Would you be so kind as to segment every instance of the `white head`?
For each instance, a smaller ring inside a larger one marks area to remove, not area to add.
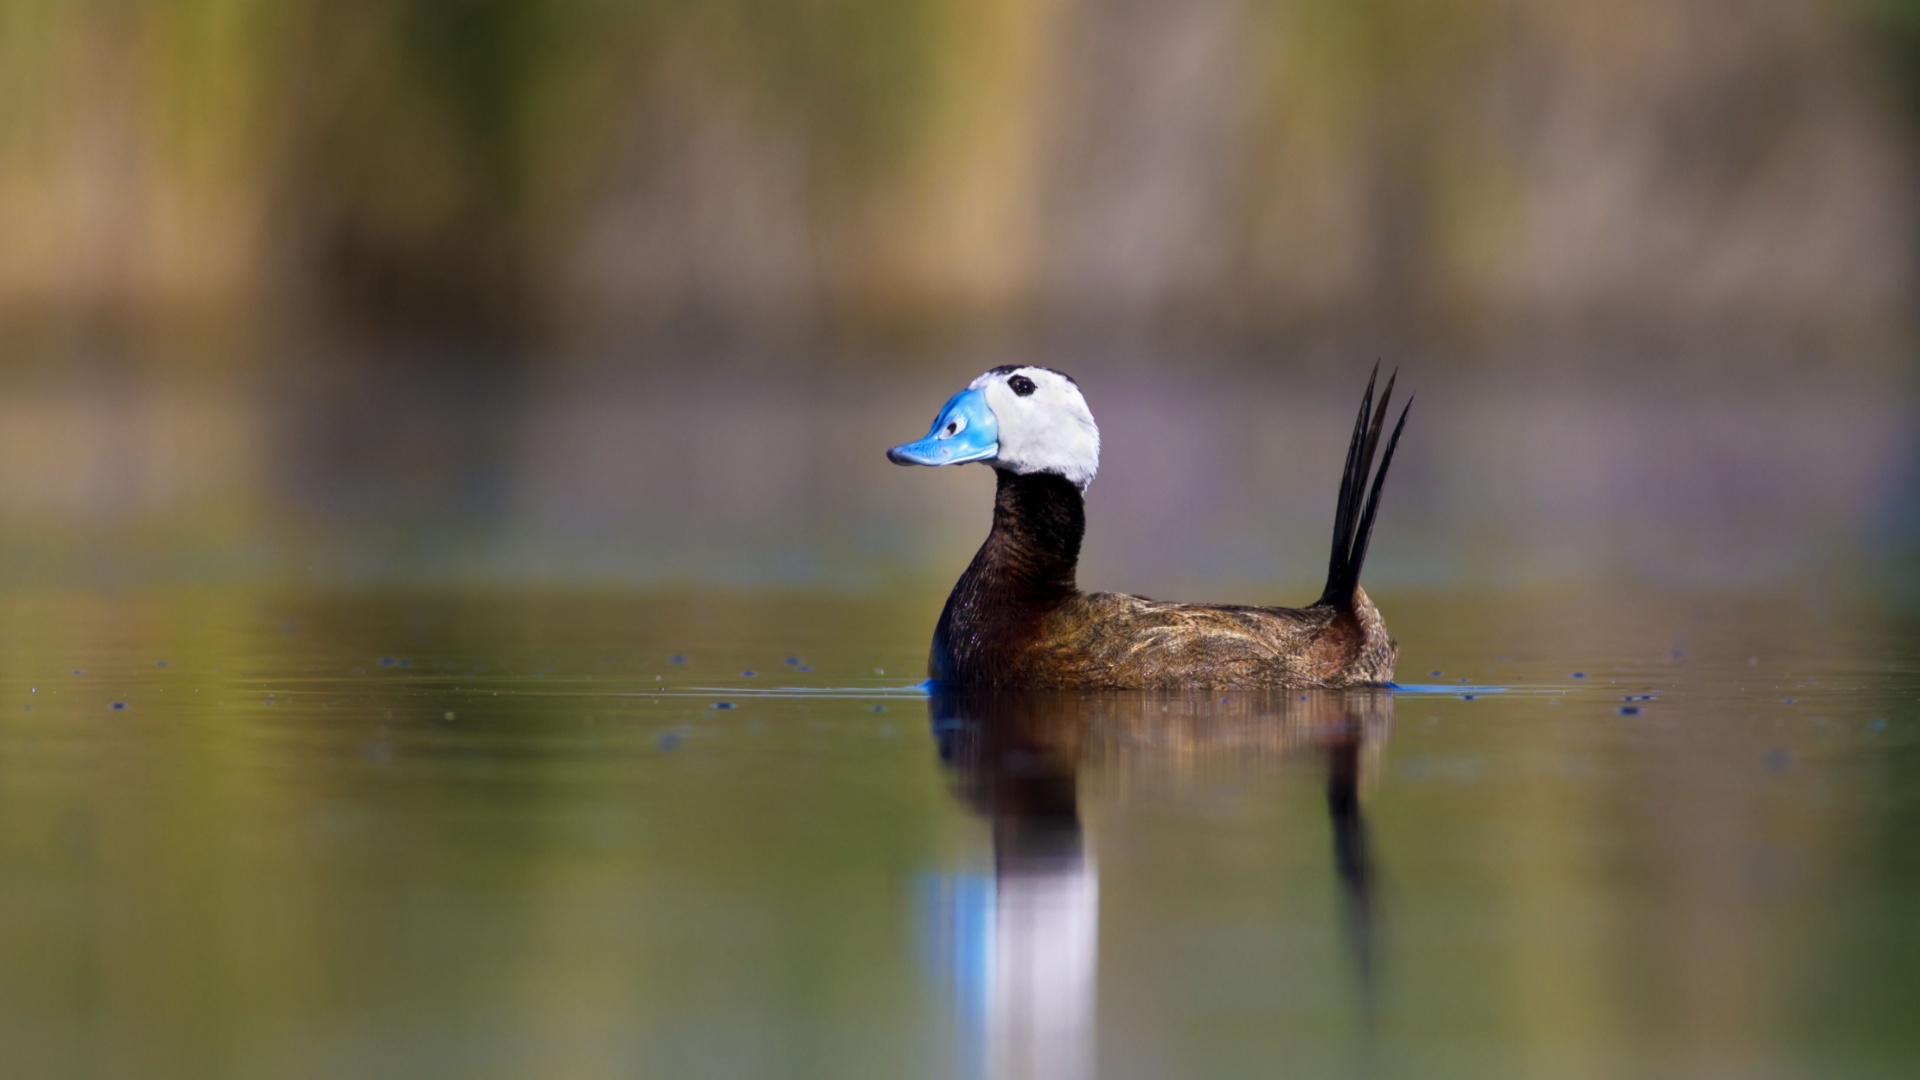
[[[1008,365],[988,370],[944,406],[926,439],[893,448],[887,455],[896,463],[934,465],[986,460],[997,469],[1020,474],[1051,473],[1061,475],[1084,491],[1097,473],[1100,445],[1098,428],[1073,378],[1045,367]]]

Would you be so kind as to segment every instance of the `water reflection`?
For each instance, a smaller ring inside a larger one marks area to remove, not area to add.
[[[929,936],[941,945],[942,969],[959,1012],[959,1076],[1075,1078],[1095,1075],[1100,875],[1081,817],[1080,774],[1091,766],[1188,767],[1209,760],[1262,763],[1317,754],[1324,770],[1334,869],[1341,892],[1341,929],[1360,990],[1359,1011],[1370,1028],[1376,999],[1377,875],[1361,801],[1366,776],[1392,726],[1393,694],[1383,691],[1217,696],[936,691],[929,704],[936,744],[958,798],[992,826],[992,874],[959,874],[943,879],[928,910]]]

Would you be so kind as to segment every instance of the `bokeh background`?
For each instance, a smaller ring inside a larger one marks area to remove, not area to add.
[[[940,601],[988,527],[988,469],[895,469],[881,457],[986,366],[1038,361],[1077,375],[1105,432],[1081,582],[1178,599],[1298,603],[1318,594],[1352,410],[1376,360],[1417,395],[1365,576],[1402,645],[1401,678],[1446,688],[1391,695],[1361,793],[1379,861],[1379,1012],[1343,939],[1332,781],[1316,749],[1285,763],[1240,710],[1068,763],[1006,763],[1069,792],[1098,872],[1097,986],[1075,1002],[1106,1076],[1253,1075],[1283,1060],[1308,1076],[1917,1076],[1920,557],[1920,0],[0,0],[0,1072],[29,1078],[944,1076],[968,1048],[931,956],[1003,871],[975,779],[941,765],[917,682]]]
[[[986,470],[893,470],[879,451],[919,433],[945,396],[992,363],[1046,362],[1079,376],[1107,435],[1107,466],[1092,491],[1088,584],[1172,593],[1313,588],[1351,408],[1376,358],[1420,395],[1368,577],[1382,589],[1609,581],[1749,589],[1840,578],[1899,584],[1916,522],[1915,321],[1920,285],[1920,5],[1904,0],[1108,0],[0,0],[0,579],[11,585],[251,581],[868,587],[953,573],[986,528]]]

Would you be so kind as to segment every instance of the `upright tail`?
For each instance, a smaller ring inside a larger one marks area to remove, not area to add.
[[[1363,398],[1351,440],[1341,485],[1327,582],[1318,604],[1346,608],[1352,603],[1364,563],[1385,477],[1391,464],[1412,400],[1404,407],[1388,441],[1377,472],[1372,469],[1376,448],[1382,433],[1397,372],[1390,377],[1375,408],[1373,397],[1378,370],[1377,363]],[[1371,472],[1372,476],[1370,492],[1367,480]]]

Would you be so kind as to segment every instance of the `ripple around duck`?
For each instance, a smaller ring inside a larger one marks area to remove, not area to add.
[[[923,682],[904,686],[828,687],[746,687],[698,686],[668,691],[655,695],[640,692],[638,696],[708,696],[715,694],[727,694],[742,697],[857,700],[874,698],[891,699],[924,699],[930,695],[931,683]]]

